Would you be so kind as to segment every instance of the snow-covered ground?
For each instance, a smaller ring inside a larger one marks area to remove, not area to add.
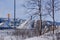
[[[59,27],[56,31],[55,29],[55,33],[54,36],[52,33],[52,31],[51,31],[40,36],[30,37],[31,38],[26,37],[28,38],[23,38],[22,36],[18,36],[12,35],[12,32],[16,31],[12,29],[10,30],[11,29],[8,30],[0,30],[0,40],[54,40],[52,39],[57,40],[57,36],[55,34],[57,33],[59,33],[60,32],[60,28]]]
[[[56,35],[56,33],[60,33],[60,27],[58,27],[58,29],[54,31],[55,34],[54,35],[52,31],[49,32],[48,33],[46,33],[44,35],[38,36],[38,37],[28,38],[24,40],[58,40],[57,38],[58,38],[58,35],[60,35],[60,34]],[[59,39],[60,40],[60,38]],[[59,36],[60,37],[60,36]]]
[[[52,37],[47,36],[47,37],[42,36],[44,37],[38,36],[40,37],[36,37],[25,39],[26,40],[52,40]]]
[[[0,30],[0,40],[53,40],[53,35],[55,40],[56,40],[56,36],[52,34],[52,35],[51,37],[49,32],[43,35],[39,36],[37,36],[29,38],[28,37],[25,39],[22,38],[22,36],[18,36],[10,35],[13,33],[10,33],[15,31],[13,30]]]
[[[55,34],[60,32],[60,27],[58,27],[58,29],[53,32],[55,33],[54,36],[52,31],[48,31],[50,32],[44,34],[40,36],[38,36],[27,38],[29,37],[24,38],[20,35],[21,36],[12,35],[13,31],[14,32],[16,31],[12,29],[10,30],[11,29],[5,30],[0,30],[0,40],[54,40],[52,39],[57,40],[57,37],[59,36],[55,36],[57,35]],[[28,22],[30,19],[28,20],[20,26],[19,25],[19,29],[22,28],[24,28],[24,29],[28,27],[28,26],[25,27],[25,26]],[[30,22],[29,23],[30,25]]]
[[[12,29],[10,30],[11,29],[7,30],[0,30],[0,40],[22,40],[22,36],[16,36],[12,35],[12,32],[16,31]]]

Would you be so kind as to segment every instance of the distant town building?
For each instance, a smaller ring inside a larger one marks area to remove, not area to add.
[[[7,19],[9,18],[0,18],[0,23],[2,23],[3,22],[5,26],[8,25],[10,25],[7,27],[14,27],[14,19],[13,18]],[[20,19],[16,19],[15,23],[17,24],[15,26],[17,27],[25,21],[26,20]]]

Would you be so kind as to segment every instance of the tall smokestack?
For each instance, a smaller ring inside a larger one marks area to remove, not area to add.
[[[10,21],[10,14],[8,12],[8,24]]]
[[[8,12],[8,18],[10,18],[10,14]]]

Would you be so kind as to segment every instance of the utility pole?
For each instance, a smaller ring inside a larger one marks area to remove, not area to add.
[[[39,33],[41,36],[42,32],[42,18],[41,7],[41,0],[38,0],[38,4],[39,10],[40,22]]]
[[[54,0],[52,0],[52,9],[53,21],[53,26],[52,24],[53,28],[52,26],[53,30],[53,35],[54,33],[54,21],[55,23],[54,16]]]
[[[16,0],[14,0],[14,28],[16,28]]]

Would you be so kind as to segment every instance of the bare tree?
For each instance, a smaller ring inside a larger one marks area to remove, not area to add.
[[[42,11],[41,9],[42,9],[41,3],[42,1],[41,0],[29,0],[29,1],[27,1],[28,4],[24,5],[23,6],[28,9],[27,11],[29,11],[28,14],[29,12],[32,12],[31,14],[33,14],[31,15],[32,18],[33,16],[36,17],[37,14],[39,16],[39,19],[40,19],[40,27],[38,28],[39,34],[41,35],[41,32],[42,32],[42,12],[41,11]],[[30,8],[30,11],[29,11]],[[33,11],[33,12],[32,11]]]
[[[58,5],[60,1],[58,0],[49,0],[48,2],[47,0],[45,7],[48,13],[52,18],[53,22],[52,24],[53,28],[53,33],[54,35],[54,31],[55,21],[55,12],[60,10],[60,9],[59,5]],[[52,13],[52,14],[51,15],[51,13]]]

